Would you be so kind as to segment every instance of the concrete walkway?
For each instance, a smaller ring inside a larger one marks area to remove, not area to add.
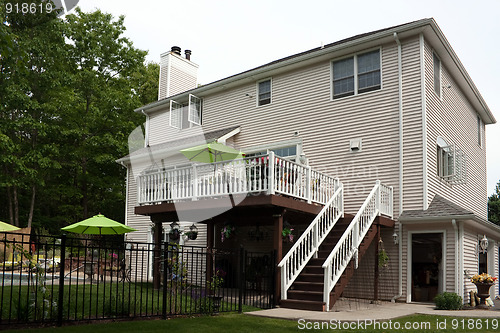
[[[448,316],[474,318],[500,318],[500,302],[496,302],[495,307],[490,308],[490,310],[462,310],[456,311],[436,310],[434,304],[413,304],[383,302],[379,304],[358,303],[350,304],[353,301],[345,301],[330,312],[322,312],[298,310],[282,308],[277,308],[245,313],[249,315],[294,320],[303,319],[307,321],[325,321],[336,320],[344,322],[347,321],[372,320],[383,321],[414,314],[422,314]]]

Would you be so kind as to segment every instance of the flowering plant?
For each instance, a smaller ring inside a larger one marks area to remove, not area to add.
[[[471,281],[474,283],[494,283],[497,279],[496,277],[492,277],[492,276],[486,273],[481,273],[483,274],[477,274],[472,277]]]
[[[292,228],[288,228],[286,227],[282,229],[282,238],[286,240],[287,240],[292,243],[294,241],[294,237],[293,233],[294,229]]]
[[[111,258],[115,259],[118,259],[118,254],[114,253],[110,253],[108,254]]]
[[[224,240],[230,238],[233,233],[235,232],[236,228],[230,224],[225,224],[221,230],[221,241],[224,242]]]
[[[224,281],[224,277],[225,277],[227,273],[222,269],[220,268],[216,268],[216,270],[213,276],[212,277],[210,284],[210,289],[214,292],[218,291],[218,290],[222,285]]]

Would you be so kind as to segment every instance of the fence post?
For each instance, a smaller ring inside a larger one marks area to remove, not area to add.
[[[238,310],[239,313],[242,313],[242,307],[243,301],[242,297],[245,280],[244,274],[245,274],[244,270],[245,262],[244,253],[244,249],[242,245],[240,245],[239,258],[239,281]]]
[[[65,262],[66,234],[63,234],[61,238],[61,245],[60,243],[61,250],[60,254],[59,283],[58,303],[57,325],[62,327],[63,315],[64,290],[64,282]]]
[[[162,309],[162,313],[163,319],[167,319],[167,287],[168,273],[166,261],[168,257],[168,243],[166,243],[162,240],[161,244],[163,245],[163,290]]]

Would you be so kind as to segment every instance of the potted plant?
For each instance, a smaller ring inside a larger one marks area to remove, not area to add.
[[[189,231],[185,232],[185,234],[189,240],[196,240],[197,238],[198,232],[196,231]]]
[[[293,243],[294,239],[294,237],[293,233],[294,229],[293,228],[285,227],[282,230],[282,239],[287,242]]]
[[[195,225],[194,222],[193,224],[190,228],[190,230],[184,233],[189,240],[196,240],[197,238],[198,233],[198,229]]]
[[[220,268],[216,268],[216,269],[209,283],[209,288],[211,292],[212,295],[208,297],[211,298],[213,302],[213,311],[214,313],[218,313],[221,304],[222,296],[223,295],[219,295],[219,290],[222,285],[224,282],[224,278],[227,274],[224,270]]]
[[[234,234],[236,230],[236,228],[232,225],[230,223],[226,223],[221,230],[221,242],[224,242],[224,240],[231,238]]]
[[[477,295],[480,299],[480,301],[476,308],[489,309],[489,308],[486,304],[486,299],[490,296],[489,291],[490,287],[494,284],[497,278],[490,275],[486,273],[477,274],[472,277],[471,282],[475,284],[477,288]]]

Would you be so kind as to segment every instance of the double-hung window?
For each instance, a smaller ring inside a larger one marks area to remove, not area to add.
[[[333,98],[339,98],[347,96],[354,95],[374,90],[377,90],[381,88],[381,77],[380,50],[373,51],[357,55],[337,61],[332,63],[333,71],[332,69],[333,76],[332,80],[333,92]]]
[[[266,105],[271,103],[271,79],[267,79],[258,83],[258,106]]]

